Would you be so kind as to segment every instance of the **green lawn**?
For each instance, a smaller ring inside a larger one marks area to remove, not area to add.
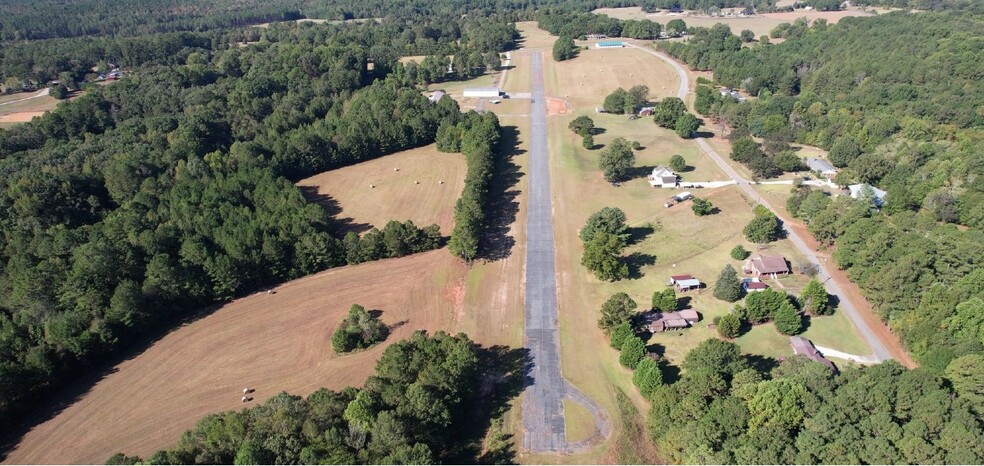
[[[568,442],[576,442],[584,440],[590,437],[594,432],[594,419],[591,413],[584,407],[577,403],[565,399],[563,402],[565,423],[566,438]]]

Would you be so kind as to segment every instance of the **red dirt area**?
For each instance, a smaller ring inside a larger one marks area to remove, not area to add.
[[[819,244],[808,230],[805,225],[800,222],[794,222],[782,215],[782,222],[788,227],[793,229],[808,246],[816,251],[819,258],[824,261],[831,278],[835,281],[846,295],[846,299],[850,300],[860,312],[860,315],[889,351],[894,359],[908,368],[914,368],[918,366],[905,349],[898,338],[881,319],[858,287],[847,275],[845,271],[838,268],[829,252],[817,251]]]
[[[44,115],[47,111],[31,111],[29,112],[16,112],[4,115],[0,115],[0,123],[18,123],[29,122],[35,117],[39,117]]]
[[[562,115],[566,114],[571,113],[572,109],[570,105],[563,99],[553,98],[548,97],[546,102],[547,106],[548,115]]]
[[[272,293],[260,292],[229,303],[193,323],[179,327],[136,356],[117,365],[72,404],[47,421],[35,426],[4,459],[7,464],[101,464],[117,451],[146,458],[156,450],[170,446],[200,418],[208,414],[251,406],[283,391],[304,396],[321,387],[336,389],[363,385],[385,347],[410,335],[414,330],[452,330],[456,327],[454,303],[447,297],[455,295],[454,285],[465,272],[465,267],[445,250],[333,269],[281,285]],[[354,302],[382,312],[381,319],[394,330],[384,343],[363,352],[340,356],[331,350],[331,335]],[[241,399],[245,387],[253,388],[255,400],[244,404]]]

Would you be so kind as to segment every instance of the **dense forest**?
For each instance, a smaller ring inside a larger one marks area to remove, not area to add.
[[[339,392],[320,389],[304,398],[282,392],[258,406],[238,411],[210,415],[199,421],[196,427],[183,435],[175,448],[156,452],[145,460],[150,464],[415,464],[497,462],[509,459],[512,454],[507,443],[498,444],[498,449],[480,449],[482,426],[487,425],[488,407],[494,403],[482,389],[481,383],[488,370],[489,358],[482,358],[482,351],[463,334],[451,336],[441,332],[429,337],[422,330],[406,340],[393,344],[385,350],[377,363],[375,372],[360,389],[348,388]],[[109,459],[109,464],[133,464],[141,458],[118,454]]]
[[[396,61],[401,54],[420,52],[396,25],[282,25],[265,30],[260,42],[241,48],[191,33],[163,35],[175,41],[146,40],[155,54],[114,85],[88,87],[84,95],[32,122],[0,131],[0,370],[0,415],[29,410],[32,401],[145,334],[169,325],[191,310],[330,267],[410,254],[440,246],[444,241],[436,226],[423,228],[397,220],[361,235],[337,236],[337,226],[322,207],[305,198],[289,180],[434,142],[439,128],[462,124],[461,149],[469,161],[469,187],[462,196],[472,205],[475,194],[484,194],[499,129],[496,120],[462,113],[450,97],[433,104],[417,88],[418,81]],[[510,46],[516,31],[505,23],[484,19],[450,24],[420,46],[425,49],[444,43],[457,50],[496,53]],[[475,252],[479,249],[484,216],[478,211],[468,230]],[[452,243],[464,235],[455,231]]]
[[[788,205],[791,214],[802,218],[819,241],[835,246],[834,259],[857,282],[884,319],[899,334],[920,363],[940,374],[959,356],[984,353],[984,282],[979,269],[984,260],[980,246],[984,238],[984,113],[984,87],[980,86],[984,56],[984,23],[980,16],[958,13],[893,13],[867,18],[845,18],[836,25],[799,21],[776,29],[788,40],[778,45],[762,44],[747,47],[723,25],[693,31],[687,43],[661,43],[660,47],[698,69],[711,69],[718,84],[740,89],[757,98],[740,103],[702,86],[698,90],[698,110],[706,115],[710,126],[724,130],[735,142],[732,156],[762,176],[776,175],[792,149],[790,143],[813,144],[829,150],[830,161],[842,169],[835,180],[838,184],[867,183],[887,191],[886,204],[877,210],[870,200],[834,199],[800,186]]]
[[[686,464],[978,464],[984,460],[984,448],[978,440],[984,435],[981,425],[981,374],[967,368],[947,374],[947,381],[926,369],[908,370],[894,362],[864,367],[848,367],[835,374],[823,364],[796,355],[774,365],[741,354],[738,345],[711,338],[689,352],[679,368],[664,366],[663,372],[683,374],[671,384],[655,386],[648,397],[653,403],[648,422],[649,430],[663,458],[671,463]],[[972,354],[978,365],[982,357]]]

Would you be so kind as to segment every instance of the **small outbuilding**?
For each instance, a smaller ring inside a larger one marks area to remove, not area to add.
[[[623,48],[625,45],[623,41],[617,41],[611,40],[613,41],[602,41],[596,42],[595,47],[600,49],[607,48]]]
[[[768,286],[764,283],[760,281],[756,276],[751,278],[746,278],[742,280],[742,289],[747,293],[762,291],[768,289]]]
[[[756,255],[749,258],[745,263],[743,268],[745,273],[754,275],[755,277],[768,276],[775,278],[780,275],[788,275],[790,272],[787,262],[783,256]]]
[[[655,107],[651,106],[647,107],[643,107],[639,110],[638,115],[638,116],[642,117],[643,116],[650,116],[654,115]]]
[[[685,309],[677,312],[650,312],[642,315],[644,322],[644,327],[652,333],[659,333],[671,330],[681,329],[689,327],[700,320],[699,314],[693,309]]]
[[[689,291],[695,289],[699,289],[701,285],[701,281],[688,274],[686,275],[672,275],[667,283],[668,286],[674,286],[679,291]]]
[[[429,97],[430,102],[434,103],[438,103],[446,94],[443,90],[437,90],[432,93]]]
[[[837,372],[836,366],[829,360],[824,357],[816,348],[810,340],[798,336],[794,336],[789,338],[792,349],[793,347],[794,354],[804,356],[810,359],[825,365],[835,373]]]
[[[467,98],[469,97],[476,98],[496,98],[500,97],[502,93],[500,89],[492,87],[493,88],[465,88],[463,92],[463,96]]]

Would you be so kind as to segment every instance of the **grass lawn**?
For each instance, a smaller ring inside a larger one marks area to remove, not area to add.
[[[501,89],[508,93],[529,93],[531,84],[530,67],[530,62],[531,58],[529,53],[515,52],[511,52],[510,68],[505,73],[505,77],[501,84]]]
[[[556,36],[552,36],[546,31],[539,28],[536,21],[527,21],[523,22],[517,22],[516,26],[522,37],[518,43],[516,48],[543,48],[550,49],[556,40]]]
[[[591,436],[594,432],[594,420],[590,412],[585,408],[579,404],[566,399],[563,401],[566,437],[568,442],[576,442],[584,440]]]

